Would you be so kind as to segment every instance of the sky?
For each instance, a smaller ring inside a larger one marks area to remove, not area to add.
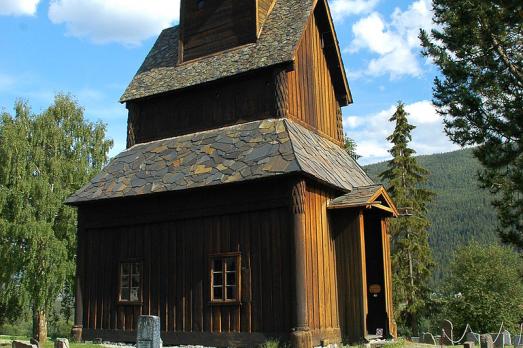
[[[85,109],[85,116],[92,121],[101,121],[107,124],[108,135],[115,143],[109,155],[114,156],[125,148],[127,110],[118,101],[162,29],[177,24],[179,17],[179,0],[0,0],[0,111],[12,113],[15,101],[21,99],[29,102],[35,113],[41,112],[52,103],[55,93],[71,93]],[[411,121],[416,127],[411,145],[420,154],[442,153],[459,148],[450,142],[443,131],[443,122],[432,104],[432,82],[438,71],[427,59],[421,56],[418,35],[420,27],[429,30],[432,26],[431,0],[329,0],[354,102],[343,110],[345,133],[356,141],[361,164],[368,164],[388,159],[390,145],[386,139],[395,126],[387,120],[393,115],[398,100],[404,102]]]

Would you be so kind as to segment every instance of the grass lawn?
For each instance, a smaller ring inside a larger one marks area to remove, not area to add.
[[[0,335],[0,348],[4,348],[11,347],[11,342],[14,340],[25,341],[29,342],[30,339],[28,337],[20,336],[14,336]],[[103,346],[99,344],[94,344],[80,343],[70,342],[70,348],[100,348]],[[45,345],[45,348],[53,348],[54,346],[54,342],[50,339],[49,338]]]

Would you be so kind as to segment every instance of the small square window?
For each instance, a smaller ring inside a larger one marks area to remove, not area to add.
[[[211,268],[210,272],[211,278],[211,302],[215,304],[232,304],[240,302],[240,274],[241,272],[240,253],[226,253],[228,254],[213,255],[210,262]]]
[[[119,303],[126,304],[137,304],[141,303],[142,299],[142,263],[133,261],[134,262],[124,262],[120,263],[119,272],[119,294],[118,299]]]

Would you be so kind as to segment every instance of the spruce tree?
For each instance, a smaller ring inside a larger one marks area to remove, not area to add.
[[[408,115],[404,109],[404,104],[399,101],[395,114],[389,119],[396,124],[393,132],[387,139],[393,146],[389,152],[393,157],[388,163],[387,169],[379,176],[388,184],[388,190],[395,203],[403,213],[403,216],[391,221],[390,228],[392,247],[392,258],[394,297],[396,313],[396,319],[400,327],[412,334],[417,334],[419,318],[427,306],[430,294],[428,285],[433,265],[432,253],[428,243],[428,228],[430,224],[427,218],[427,205],[433,197],[433,193],[421,187],[427,180],[429,174],[427,170],[418,165],[414,157],[415,151],[407,146],[412,139],[411,132],[416,127],[408,123]]]
[[[519,0],[470,0],[466,1],[444,0],[433,0],[434,15],[433,19],[437,27],[431,33],[421,32],[421,39],[425,55],[431,58],[442,74],[434,80],[434,102],[440,114],[445,117],[446,132],[452,141],[463,146],[476,145],[474,153],[484,167],[479,176],[483,188],[489,190],[496,199],[493,203],[497,211],[500,224],[498,231],[503,240],[523,249],[523,2]]]

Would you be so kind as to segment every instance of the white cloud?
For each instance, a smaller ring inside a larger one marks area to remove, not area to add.
[[[334,20],[341,20],[345,17],[352,15],[357,15],[361,14],[368,13],[374,9],[377,4],[378,4],[379,0],[333,0],[330,5],[330,9],[331,9]]]
[[[36,14],[37,7],[40,0],[0,0],[0,15],[11,15],[18,16],[25,15],[32,16]]]
[[[108,43],[115,42],[132,46],[139,45],[142,41],[159,33],[162,29],[170,26],[179,19],[180,0],[150,0],[146,1],[138,0],[51,0],[49,11],[49,19],[56,24],[65,23],[68,35],[90,39],[96,43]]]
[[[388,151],[392,145],[385,139],[393,132],[394,124],[388,121],[396,110],[396,105],[392,105],[388,108],[373,114],[361,116],[348,116],[344,117],[344,125],[346,134],[357,142],[357,152],[363,157],[359,160],[363,164],[372,163],[385,160],[390,158]],[[409,114],[409,122],[417,127],[412,133],[413,138],[410,146],[420,155],[446,152],[458,149],[459,147],[451,142],[445,134],[443,130],[443,120],[437,113],[433,104],[427,100],[424,100],[405,105],[405,109]]]
[[[350,53],[355,53],[365,49],[378,56],[369,61],[366,70],[359,73],[352,73],[356,77],[365,75],[376,76],[389,74],[392,79],[407,75],[416,77],[421,75],[422,69],[418,60],[420,44],[418,38],[420,27],[428,31],[432,26],[432,9],[429,0],[416,0],[405,11],[395,8],[388,23],[379,13],[374,12],[356,22],[352,28],[354,38],[351,46],[343,51]]]

